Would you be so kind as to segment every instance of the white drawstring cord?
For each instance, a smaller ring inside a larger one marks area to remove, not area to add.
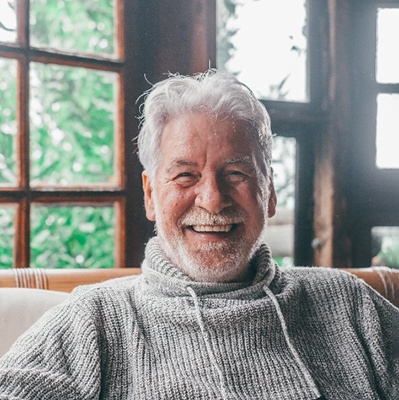
[[[208,355],[219,376],[221,394],[223,399],[228,399],[226,385],[224,376],[223,372],[218,363],[215,356],[210,343],[209,336],[206,330],[201,311],[197,295],[193,289],[189,286],[187,286],[187,290],[191,296],[193,300],[196,313],[197,319],[200,329],[202,333]]]
[[[279,304],[275,296],[269,288],[265,285],[263,289],[268,297],[272,300],[280,322],[284,336],[286,342],[296,362],[299,366],[301,371],[303,374],[305,379],[310,387],[317,397],[320,397],[321,395],[314,381],[299,355],[291,341],[288,332],[287,326]]]

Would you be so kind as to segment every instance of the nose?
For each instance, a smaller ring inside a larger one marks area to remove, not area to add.
[[[196,188],[196,192],[195,205],[204,209],[211,213],[220,213],[223,209],[232,205],[232,199],[228,192],[228,188],[223,185],[222,183],[218,182],[217,178],[212,176],[206,178],[202,177],[198,183]]]

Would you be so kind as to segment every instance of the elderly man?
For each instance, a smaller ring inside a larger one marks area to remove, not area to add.
[[[279,269],[272,260],[270,250],[262,241],[268,218],[275,214],[276,201],[271,170],[271,130],[268,114],[248,88],[229,75],[209,71],[193,77],[173,76],[158,84],[147,94],[138,142],[140,159],[144,167],[143,184],[147,217],[156,223],[157,236],[148,242],[141,277],[124,278],[76,290],[68,300],[48,313],[20,339],[0,362],[0,399],[239,399],[308,400],[399,399],[399,311],[354,277],[331,270],[311,268]]]

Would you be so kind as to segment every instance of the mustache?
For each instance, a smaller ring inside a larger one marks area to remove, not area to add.
[[[181,227],[185,226],[198,225],[225,225],[232,224],[245,223],[248,219],[248,214],[240,209],[229,209],[231,208],[222,210],[220,213],[209,213],[208,211],[201,209],[191,209],[179,219],[178,224]]]

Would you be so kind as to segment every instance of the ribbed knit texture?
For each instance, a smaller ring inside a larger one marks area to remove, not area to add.
[[[329,269],[313,268],[280,269],[274,266],[267,246],[262,246],[251,264],[257,271],[253,282],[222,284],[192,282],[165,258],[156,239],[152,239],[147,246],[143,272],[139,277],[123,278],[77,289],[63,304],[51,310],[23,336],[0,361],[0,399],[74,399],[232,399],[313,400],[321,395],[330,400],[399,400],[399,310],[392,306],[370,288],[348,274]]]

